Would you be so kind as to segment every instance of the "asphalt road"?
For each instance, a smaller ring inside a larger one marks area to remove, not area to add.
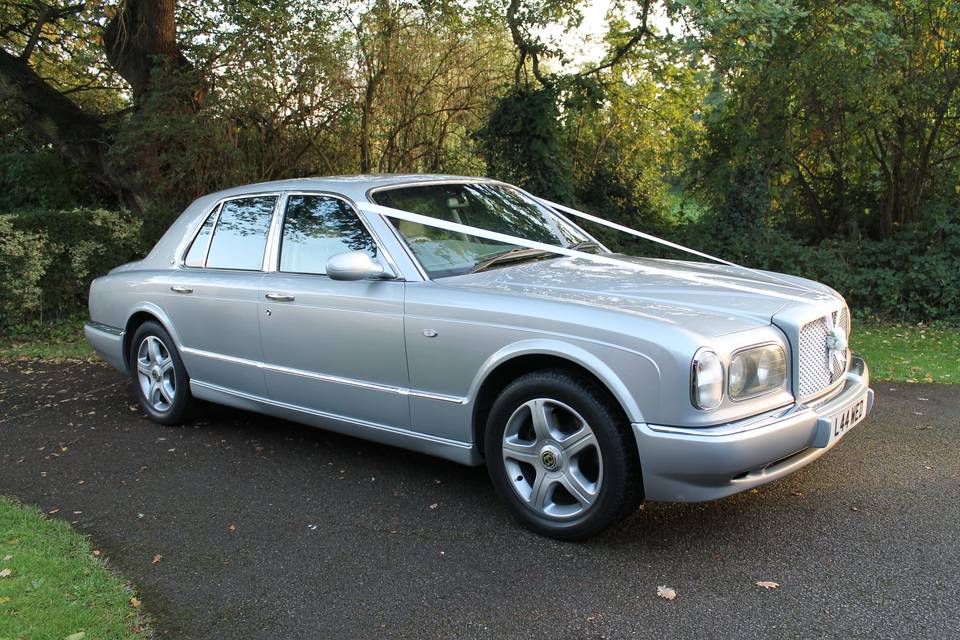
[[[126,379],[103,366],[26,363],[0,365],[0,491],[72,521],[122,573],[138,585],[161,638],[590,638],[960,638],[960,387],[878,383],[875,413],[827,456],[787,479],[748,493],[703,505],[648,504],[622,525],[587,543],[560,543],[520,529],[498,503],[483,471],[251,414],[212,407],[190,427],[172,428],[150,424],[136,406]],[[677,590],[673,602],[656,597],[658,584]],[[756,581],[780,582],[779,590],[762,590]]]

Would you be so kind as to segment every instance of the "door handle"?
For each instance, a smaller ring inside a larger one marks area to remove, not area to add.
[[[170,287],[171,291],[178,293],[185,294],[189,294],[193,292],[193,289],[188,287],[184,286],[175,285]]]
[[[266,299],[274,301],[290,302],[295,300],[295,297],[293,295],[278,293],[267,293],[265,296]]]

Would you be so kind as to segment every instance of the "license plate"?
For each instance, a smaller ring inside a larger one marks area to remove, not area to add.
[[[867,395],[865,394],[852,404],[830,417],[830,425],[831,427],[830,440],[831,445],[840,439],[866,416],[866,411]]]

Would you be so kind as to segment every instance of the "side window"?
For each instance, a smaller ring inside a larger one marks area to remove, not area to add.
[[[277,200],[277,196],[261,196],[226,201],[222,206],[222,210],[211,240],[206,266],[210,268],[248,270],[260,270],[273,211]]]
[[[351,207],[341,199],[320,195],[293,195],[288,199],[283,223],[279,270],[285,272],[316,274],[325,274],[326,261],[334,254],[346,251],[360,250],[375,258],[377,254],[376,244]]]
[[[209,215],[201,227],[190,248],[185,258],[184,263],[186,267],[203,267],[206,256],[210,236],[212,232],[214,222],[219,208],[215,208]]]

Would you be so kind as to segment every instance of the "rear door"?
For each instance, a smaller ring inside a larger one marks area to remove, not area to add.
[[[403,328],[404,283],[400,280],[336,281],[325,275],[326,260],[337,252],[363,250],[376,260],[383,260],[382,250],[351,204],[341,197],[325,193],[288,194],[278,232],[278,257],[261,281],[259,310],[265,376],[270,397],[279,402],[338,418],[397,427],[409,427],[408,380]]]
[[[167,310],[180,338],[182,357],[192,380],[255,396],[266,397],[266,384],[259,363],[262,357],[257,303],[271,221],[280,198],[279,194],[260,194],[228,199],[218,204],[205,221],[184,258],[183,268],[175,272],[168,294]]]

